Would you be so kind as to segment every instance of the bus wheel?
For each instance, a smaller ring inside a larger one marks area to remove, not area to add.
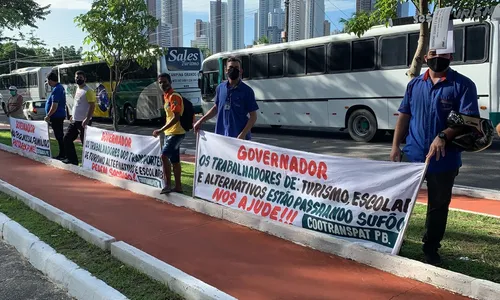
[[[130,125],[134,125],[136,120],[135,112],[131,106],[127,106],[125,109],[124,113],[124,117],[127,124]]]
[[[351,113],[348,120],[348,130],[350,135],[352,139],[358,142],[369,142],[374,139],[377,134],[377,122],[375,116],[369,111],[365,109],[360,109]]]

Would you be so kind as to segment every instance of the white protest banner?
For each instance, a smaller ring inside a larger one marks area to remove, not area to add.
[[[20,119],[9,117],[11,132],[12,147],[16,148],[28,153],[34,153],[43,156],[51,157],[50,139],[49,136],[48,123],[44,121],[35,121]]]
[[[159,139],[151,136],[128,134],[100,129],[95,127],[87,126],[85,133],[83,156],[83,168],[106,174],[111,176],[138,182],[151,186],[159,188],[163,188],[163,176],[161,156],[161,151]]]
[[[453,7],[446,7],[444,8],[439,8],[435,11],[433,15],[430,36],[430,42],[429,49],[437,50],[438,49],[447,49],[448,30],[451,11]]]
[[[422,163],[398,163],[328,156],[298,151],[237,139],[200,131],[197,148],[194,196],[247,212],[261,217],[328,234],[383,252],[398,254],[405,230],[426,170],[426,165]]]

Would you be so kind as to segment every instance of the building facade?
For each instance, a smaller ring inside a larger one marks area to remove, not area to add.
[[[227,43],[228,51],[238,50],[244,48],[244,22],[245,18],[244,11],[244,0],[228,0],[227,8],[228,14],[227,16],[229,25],[227,30],[228,34],[228,38]]]
[[[324,35],[325,6],[325,0],[306,0],[305,7],[306,5],[305,14],[305,39],[319,37]]]
[[[228,18],[227,3],[219,1],[210,1],[210,9],[209,42],[209,48],[212,54],[216,54],[215,53],[227,51],[227,39],[228,31],[227,33]],[[219,16],[217,6],[220,5],[220,14]],[[218,30],[220,30],[220,37],[218,40]]]

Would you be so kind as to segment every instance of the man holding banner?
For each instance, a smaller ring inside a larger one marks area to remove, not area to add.
[[[241,60],[235,57],[231,57],[227,59],[226,70],[228,81],[219,85],[216,91],[215,105],[192,127],[196,133],[203,123],[217,115],[215,132],[218,134],[235,138],[250,140],[252,136],[250,132],[257,119],[257,111],[259,108],[256,101],[254,91],[240,79],[243,72],[241,65]]]
[[[430,49],[425,57],[429,69],[423,74],[410,81],[399,109],[400,114],[397,122],[390,157],[391,161],[428,162],[428,168],[426,176],[428,192],[428,201],[425,231],[423,238],[423,250],[427,264],[437,265],[442,262],[438,251],[445,232],[449,207],[451,200],[454,181],[462,164],[461,157],[461,150],[448,144],[461,132],[456,129],[447,127],[447,116],[453,110],[465,115],[479,116],[479,111],[476,85],[469,78],[449,68],[453,52],[453,49],[437,50]],[[400,143],[406,135],[406,144],[401,154]]]
[[[161,194],[166,194],[171,192],[171,170],[173,167],[173,171],[175,180],[175,192],[182,193],[180,153],[180,146],[185,136],[186,131],[182,126],[180,120],[181,116],[184,112],[184,106],[182,97],[174,91],[171,85],[172,82],[170,74],[163,73],[158,76],[158,82],[164,93],[164,106],[166,114],[166,123],[162,128],[153,131],[153,136],[157,137],[161,132],[165,132],[165,138],[164,147],[162,151],[162,155],[163,171],[165,183],[164,187],[161,192]]]

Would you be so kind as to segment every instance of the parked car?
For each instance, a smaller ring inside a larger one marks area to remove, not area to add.
[[[30,120],[43,120],[46,115],[45,108],[46,101],[44,100],[29,100],[24,103],[24,109],[23,109],[25,117]]]

